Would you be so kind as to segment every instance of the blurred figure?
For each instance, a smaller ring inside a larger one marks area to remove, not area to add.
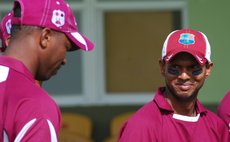
[[[1,39],[0,52],[4,52],[6,48],[9,44],[10,37],[12,25],[11,23],[12,15],[13,15],[12,12],[9,12],[2,20],[0,24],[0,37]]]
[[[229,129],[229,133],[230,131],[230,106],[229,108],[230,100],[230,91],[226,93],[224,97],[221,101],[219,105],[217,110],[217,114],[224,120]]]

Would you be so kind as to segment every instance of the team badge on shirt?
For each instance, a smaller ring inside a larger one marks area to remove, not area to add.
[[[60,27],[64,25],[65,23],[65,13],[63,11],[59,10],[54,10],[53,12],[52,19],[52,23],[58,27]]]
[[[182,33],[180,36],[179,43],[186,45],[193,44],[195,43],[195,39],[193,38],[196,37],[192,34],[188,33]]]

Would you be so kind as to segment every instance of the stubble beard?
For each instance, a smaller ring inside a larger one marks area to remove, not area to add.
[[[202,85],[198,88],[195,89],[191,94],[192,95],[182,95],[178,94],[174,88],[169,86],[170,85],[166,84],[166,87],[168,91],[174,99],[175,99],[179,102],[190,102],[196,99],[199,91],[200,89],[203,85]]]

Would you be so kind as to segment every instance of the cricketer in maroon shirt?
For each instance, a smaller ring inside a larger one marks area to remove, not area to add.
[[[152,101],[148,103],[139,110],[126,122],[121,130],[119,138],[119,142],[229,142],[229,136],[227,128],[224,123],[217,115],[203,107],[197,99],[196,103],[198,116],[192,117],[174,114],[173,110],[169,104],[165,99],[163,95],[164,88],[159,88],[156,93],[155,97]]]
[[[165,87],[159,88],[155,95],[154,99],[139,110],[125,123],[121,130],[119,137],[119,142],[230,142],[228,129],[223,120],[212,112],[204,108],[197,99],[198,94],[206,79],[210,75],[213,65],[211,61],[211,49],[207,37],[202,32],[191,29],[182,29],[171,32],[167,37],[163,45],[162,53],[162,57],[159,61],[160,71],[165,80]]]
[[[80,49],[87,51],[93,50],[94,44],[78,31],[77,23],[73,12],[69,4],[64,0],[14,0],[14,5],[12,10],[13,14],[11,19],[9,19],[12,23],[12,30],[10,23],[7,27],[8,31],[12,31],[12,33],[8,47],[4,49],[4,53],[0,58],[0,142],[57,142],[58,140],[57,136],[60,129],[61,122],[60,111],[57,105],[49,95],[40,86],[35,83],[35,79],[42,81],[46,81],[56,74],[61,67],[67,63],[66,54],[67,51],[74,51]],[[5,37],[1,36],[3,43]]]

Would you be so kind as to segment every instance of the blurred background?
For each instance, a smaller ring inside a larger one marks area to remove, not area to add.
[[[201,31],[207,35],[212,49],[212,56],[211,58],[214,63],[214,67],[211,75],[207,80],[199,95],[199,99],[206,107],[215,112],[219,102],[230,88],[230,64],[226,64],[230,61],[230,47],[229,43],[230,39],[230,17],[229,0],[223,0],[219,1],[213,0],[67,0],[75,14],[80,31],[95,43],[95,50],[91,52],[84,52],[80,51],[68,53],[67,58],[67,64],[59,71],[58,75],[48,81],[43,83],[43,88],[46,89],[59,105],[63,113],[63,128],[61,132],[60,141],[71,142],[115,142],[121,124],[135,111],[145,104],[153,99],[155,90],[165,84],[159,70],[158,61],[161,56],[162,45],[167,35],[173,30],[183,28],[191,28]],[[0,19],[13,7],[13,0],[0,0]]]

